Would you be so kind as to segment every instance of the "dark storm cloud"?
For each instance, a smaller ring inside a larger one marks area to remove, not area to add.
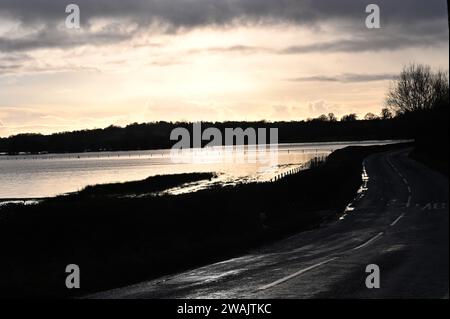
[[[312,26],[322,22],[343,20],[354,23],[359,28],[364,28],[362,24],[366,16],[365,7],[369,2],[352,0],[319,0],[315,1],[305,0],[146,0],[74,0],[80,7],[83,26],[89,26],[93,18],[124,18],[137,24],[140,29],[156,24],[164,27],[164,32],[171,32],[205,26],[224,26],[236,24],[285,23]],[[50,0],[0,0],[0,16],[20,21],[22,26],[30,28],[42,24],[46,25],[44,30],[20,39],[0,38],[0,51],[23,51],[45,47],[69,47],[89,43],[96,45],[120,41],[134,36],[135,32],[125,32],[117,34],[116,30],[104,30],[98,33],[70,36],[55,27],[62,24],[66,16],[65,7],[69,2]],[[419,25],[428,21],[442,20],[446,18],[446,0],[413,0],[405,1],[377,0],[377,4],[381,7],[382,23],[402,26],[406,29],[412,25]],[[340,44],[325,44],[317,49],[332,50],[333,46],[340,46],[341,51],[358,49],[360,45],[365,46],[365,43],[351,42],[344,42]],[[291,49],[291,53],[317,50],[313,47],[300,47]],[[387,41],[381,44],[388,46],[397,44]],[[411,39],[404,39],[408,44]]]
[[[188,27],[211,24],[225,24],[237,19],[258,21],[263,19],[286,21],[298,23],[309,23],[330,18],[360,19],[365,16],[364,10],[366,5],[371,2],[354,0],[255,0],[113,0],[78,0],[73,2],[79,5],[84,16],[88,19],[95,17],[132,17],[143,23],[147,23],[157,20],[164,21],[175,26]],[[386,21],[396,20],[401,23],[408,21],[412,23],[422,19],[433,19],[446,17],[446,0],[413,0],[403,1],[379,0],[375,2],[381,7],[383,16]],[[0,9],[25,22],[57,20],[62,19],[66,2],[53,0],[1,0]]]
[[[347,74],[343,74],[332,76],[326,76],[322,75],[303,77],[292,79],[289,81],[298,82],[338,82],[345,83],[366,82],[381,81],[394,79],[396,75],[394,74],[355,74],[349,73]]]

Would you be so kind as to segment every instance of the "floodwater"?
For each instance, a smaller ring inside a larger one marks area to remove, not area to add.
[[[0,156],[0,199],[32,199],[43,198],[78,191],[89,185],[118,182],[141,180],[151,176],[173,174],[200,172],[216,172],[219,177],[208,183],[227,184],[234,184],[239,182],[260,181],[268,181],[288,172],[304,168],[311,159],[325,157],[335,150],[351,145],[375,145],[396,143],[400,141],[365,141],[359,142],[285,144],[279,144],[276,151],[271,150],[233,149],[218,148],[205,150],[192,149],[176,156],[169,150],[136,151],[124,152],[99,152],[72,154],[59,154]],[[194,183],[186,187],[174,189],[172,193],[198,190],[210,184]],[[237,158],[235,154],[243,154]]]

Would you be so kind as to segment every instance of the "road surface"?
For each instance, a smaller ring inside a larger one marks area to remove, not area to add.
[[[449,260],[448,179],[408,157],[408,149],[376,154],[366,158],[364,165],[368,176],[367,189],[363,189],[344,218],[312,231],[301,233],[260,249],[251,251],[246,255],[192,270],[127,287],[95,294],[93,298],[296,298],[448,298],[449,272]],[[380,270],[380,288],[370,289],[366,288],[366,265],[377,264]]]

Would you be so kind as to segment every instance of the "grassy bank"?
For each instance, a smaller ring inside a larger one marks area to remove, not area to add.
[[[212,173],[194,173],[190,174],[162,175],[153,176],[141,181],[137,181],[121,183],[102,184],[102,185],[89,186],[80,192],[72,194],[70,200],[84,200],[87,198],[95,198],[104,197],[113,198],[121,196],[140,196],[163,191],[186,183],[190,183],[202,180],[211,179],[216,175]],[[66,196],[63,200],[69,200]]]
[[[136,183],[92,187],[79,194],[47,200],[35,206],[12,205],[1,209],[0,217],[0,295],[8,297],[16,296],[67,297],[84,294],[137,282],[241,253],[246,249],[295,232],[316,227],[325,220],[337,217],[353,198],[361,183],[362,160],[369,154],[397,147],[392,146],[351,147],[334,152],[323,165],[285,178],[273,183],[245,184],[232,187],[210,189],[190,194],[130,198],[117,195],[139,192],[144,193],[160,189],[164,179],[160,180],[151,179]],[[81,290],[70,291],[65,288],[65,266],[74,263],[81,267]]]

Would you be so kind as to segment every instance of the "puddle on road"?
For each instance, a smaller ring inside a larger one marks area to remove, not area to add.
[[[363,162],[362,177],[362,184],[358,190],[357,192],[357,196],[355,198],[352,202],[348,204],[344,211],[343,215],[338,219],[340,220],[344,220],[349,214],[355,210],[355,205],[359,200],[363,198],[368,190],[369,176],[367,173],[366,168],[365,161]]]

